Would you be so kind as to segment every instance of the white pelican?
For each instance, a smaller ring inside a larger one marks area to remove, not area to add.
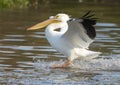
[[[60,64],[56,64],[52,66],[55,67],[66,67],[70,65],[74,59],[78,58],[78,57],[82,58],[86,58],[87,59],[92,58],[90,57],[91,55],[93,59],[94,57],[99,55],[100,53],[101,52],[96,52],[88,50],[89,45],[93,42],[96,35],[95,29],[94,29],[93,25],[97,24],[95,18],[90,18],[94,15],[89,15],[90,13],[90,11],[85,14],[85,15],[80,18],[70,18],[67,14],[61,13],[57,14],[56,16],[52,16],[47,20],[43,22],[37,24],[27,29],[28,30],[33,30],[41,28],[44,28],[46,25],[47,27],[45,31],[46,37],[51,45],[58,51],[67,57],[67,59],[64,63]]]

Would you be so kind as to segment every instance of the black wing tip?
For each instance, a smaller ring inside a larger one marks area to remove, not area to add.
[[[83,19],[83,21],[88,21],[86,22],[92,25],[95,25],[98,18],[93,17],[95,16],[94,11],[90,10],[88,12],[83,15],[80,19]]]
[[[84,14],[81,18],[90,18],[94,16],[95,15],[93,10],[90,10]]]
[[[84,14],[81,18],[84,18],[89,15],[92,11],[93,10],[89,10],[88,12]]]
[[[89,10],[88,12],[83,15],[80,19],[84,20],[81,22],[86,30],[87,31],[87,35],[92,39],[94,39],[96,36],[96,32],[94,27],[92,26],[96,24],[97,18],[93,17],[96,15],[92,13],[95,11]]]

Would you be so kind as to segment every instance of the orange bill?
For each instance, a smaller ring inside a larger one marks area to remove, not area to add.
[[[49,19],[47,20],[46,20],[31,27],[26,30],[34,30],[43,28],[47,26],[52,23],[57,23],[62,21],[55,19]]]

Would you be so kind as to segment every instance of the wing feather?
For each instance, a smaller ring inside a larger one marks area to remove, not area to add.
[[[63,40],[74,47],[87,48],[88,48],[91,43],[93,42],[96,35],[95,28],[93,26],[96,22],[96,20],[91,19],[93,18],[90,19],[91,16],[94,16],[92,15],[89,15],[90,12],[87,12],[83,17],[79,19],[75,19],[68,21],[68,29],[65,34],[60,37],[63,39],[65,39]]]

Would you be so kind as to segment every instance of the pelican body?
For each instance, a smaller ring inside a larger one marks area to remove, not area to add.
[[[93,42],[96,35],[95,28],[92,26],[96,24],[96,22],[95,18],[90,18],[94,15],[89,15],[90,13],[90,11],[85,14],[85,15],[80,18],[70,18],[67,14],[61,13],[57,14],[56,16],[52,16],[47,20],[43,22],[37,24],[27,29],[29,30],[33,30],[42,28],[46,27],[45,32],[46,37],[49,42],[53,48],[60,52],[61,53],[65,56],[67,57],[67,59],[65,63],[57,65],[53,65],[53,67],[66,67],[70,65],[74,59],[78,58],[78,57],[83,59],[87,59],[94,58],[100,54],[100,52],[96,52],[88,50],[89,45]]]

